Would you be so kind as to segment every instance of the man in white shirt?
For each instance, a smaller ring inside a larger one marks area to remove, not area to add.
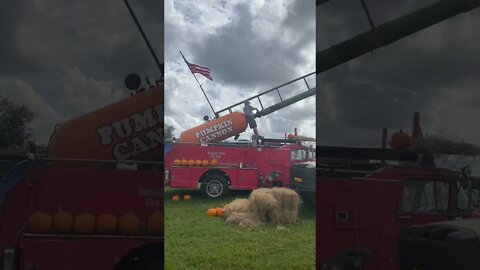
[[[257,140],[259,136],[256,122],[255,120],[253,111],[256,110],[257,112],[260,111],[256,108],[250,105],[250,103],[248,100],[244,102],[244,106],[243,111],[249,126],[250,126],[251,129],[253,129],[255,135]]]

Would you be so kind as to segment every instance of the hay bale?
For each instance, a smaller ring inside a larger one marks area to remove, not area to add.
[[[260,227],[264,224],[263,223],[254,213],[244,212],[232,212],[226,220],[226,222],[231,224],[235,224],[245,229],[250,229],[252,230]]]
[[[259,219],[264,222],[272,222],[278,225],[280,218],[280,204],[277,199],[273,195],[272,189],[260,188],[253,191],[250,195],[249,199],[251,203],[251,207],[254,214],[256,214]]]
[[[457,142],[444,138],[437,136],[428,136],[428,137],[417,139],[414,142],[413,148],[417,149],[417,150],[429,152],[433,154],[447,154],[470,155],[480,155],[480,147],[475,145],[463,142]]]
[[[298,209],[296,210],[285,210],[284,208],[281,212],[280,219],[280,224],[285,225],[289,224],[293,224],[297,222],[298,214]]]
[[[301,205],[302,201],[298,193],[293,190],[284,188],[273,188],[272,193],[277,200],[278,200],[280,204],[279,219],[279,224],[292,224],[297,222],[298,213],[300,205]]]
[[[251,205],[249,200],[247,199],[235,199],[235,200],[228,204],[224,209],[224,215],[227,219],[232,213],[246,213],[251,211]]]
[[[225,205],[224,215],[227,223],[234,224],[247,229],[255,229],[264,225],[264,223],[269,222],[279,226],[297,222],[299,206],[300,206],[302,202],[299,195],[295,191],[284,188],[274,188],[272,189],[260,188],[252,191],[248,199],[236,199],[226,206]]]
[[[272,189],[272,192],[274,196],[280,204],[281,209],[284,210],[289,210],[293,211],[296,210],[298,211],[300,204],[301,206],[302,201],[298,193],[291,189],[283,188],[277,188],[277,187]]]

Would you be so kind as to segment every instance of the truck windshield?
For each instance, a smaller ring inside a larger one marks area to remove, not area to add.
[[[291,160],[306,160],[307,156],[307,151],[304,149],[293,149],[291,153]]]
[[[447,211],[449,199],[449,183],[441,181],[415,180],[409,180],[404,183],[402,197],[402,201],[400,205],[400,211],[405,212],[423,213],[440,212]]]

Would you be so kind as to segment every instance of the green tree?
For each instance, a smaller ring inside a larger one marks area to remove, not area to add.
[[[16,104],[12,101],[6,97],[0,96],[0,148],[5,148],[15,146],[25,146],[27,142],[30,138],[31,134],[28,129],[28,125],[33,119],[33,114],[27,106],[22,104]]]
[[[166,123],[165,122],[164,131],[164,140],[167,141],[171,141],[174,136],[174,132],[175,128],[172,126]]]

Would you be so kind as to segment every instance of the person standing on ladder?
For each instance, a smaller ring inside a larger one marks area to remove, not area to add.
[[[253,129],[255,136],[255,140],[256,140],[260,137],[257,129],[257,125],[255,120],[253,111],[256,110],[257,112],[260,111],[256,108],[250,105],[250,103],[248,100],[244,102],[244,106],[243,111],[247,121],[251,129]]]

